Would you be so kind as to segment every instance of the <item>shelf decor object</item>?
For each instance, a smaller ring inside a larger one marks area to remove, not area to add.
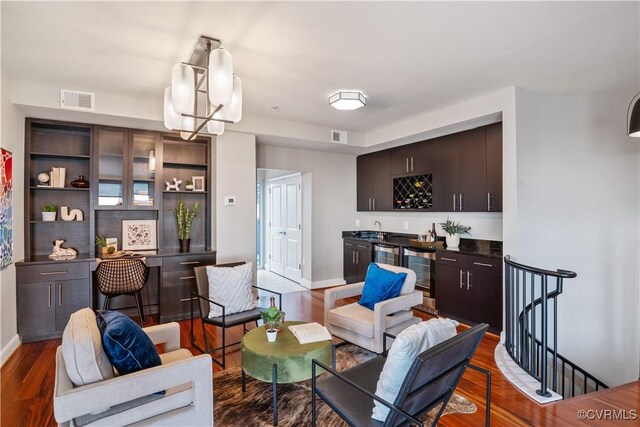
[[[357,91],[339,91],[329,97],[329,104],[334,108],[338,110],[354,110],[362,107],[366,105],[366,98],[361,92]]]
[[[181,197],[175,210],[180,248],[180,252],[189,252],[190,248],[190,240],[193,223],[198,214],[201,206],[196,202],[192,209],[186,206],[183,199]]]
[[[203,176],[193,176],[192,179],[193,187],[193,191],[200,192],[206,191],[205,190],[205,177]]]
[[[69,184],[73,187],[78,188],[89,188],[89,181],[86,180],[84,175],[79,175],[79,178],[73,181]]]
[[[180,132],[181,138],[188,141],[193,141],[200,132],[210,135],[222,135],[225,123],[237,123],[242,117],[242,83],[240,78],[234,74],[233,60],[230,52],[221,47],[220,40],[202,35],[197,42],[188,61],[175,64],[172,69],[171,85],[164,90],[164,124],[167,129]]]
[[[153,250],[157,249],[157,221],[155,220],[122,220],[122,250]]]
[[[13,255],[12,248],[13,245],[12,240],[12,183],[12,153],[4,149],[0,149],[0,239],[0,269],[11,264]]]
[[[49,256],[50,259],[57,260],[68,260],[75,259],[78,253],[75,249],[71,248],[62,248],[62,244],[66,241],[63,239],[57,239],[54,243],[53,251]]]
[[[175,176],[173,179],[173,184],[171,184],[167,181],[165,181],[166,186],[165,191],[180,191],[180,187],[179,187],[182,182],[182,180],[178,180]]]
[[[469,234],[470,226],[465,226],[459,223],[457,223],[447,218],[446,222],[440,224],[446,234],[446,243],[448,248],[458,248],[460,241],[460,234]]]
[[[68,207],[66,206],[62,206],[61,209],[61,217],[63,221],[82,221],[84,220],[82,211],[79,209],[72,209],[70,212]]]
[[[55,221],[56,219],[57,210],[58,206],[52,203],[50,203],[40,208],[43,222],[48,222]]]
[[[635,95],[630,104],[627,112],[628,124],[628,136],[633,137],[640,138],[640,92]],[[631,112],[629,117],[629,111]]]

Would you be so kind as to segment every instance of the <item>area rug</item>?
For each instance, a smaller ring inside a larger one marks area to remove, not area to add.
[[[241,373],[239,367],[214,374],[214,424],[218,427],[242,426],[247,427],[264,427],[271,426],[273,420],[271,383],[267,383],[247,377],[247,388],[243,395],[241,388]],[[296,427],[311,425],[311,383],[308,381],[299,383],[278,385],[278,407],[279,427]],[[376,355],[351,345],[337,348],[337,370],[341,371],[371,358]],[[347,426],[339,416],[318,398],[317,403],[317,425],[327,427]],[[474,413],[477,409],[473,403],[455,393],[450,400],[443,414],[460,413]],[[439,405],[423,417],[426,425],[430,425],[439,410]]]

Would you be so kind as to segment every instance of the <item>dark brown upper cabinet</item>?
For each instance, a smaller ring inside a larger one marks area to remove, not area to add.
[[[421,182],[418,178],[425,175],[430,179],[431,198],[433,203],[416,204],[416,208],[406,209],[413,211],[458,212],[502,212],[502,123],[491,125],[358,157],[357,168],[358,189],[357,204],[358,211],[382,211],[391,210],[393,203],[402,204],[402,200],[393,200],[393,180],[402,177],[416,177],[416,182]]]
[[[389,150],[377,152],[357,157],[357,211],[390,211],[392,200],[390,169],[390,154]]]
[[[394,148],[390,150],[391,176],[402,175],[418,175],[431,173],[437,164],[437,153],[434,149],[433,145],[425,141]]]
[[[502,123],[496,123],[486,127],[486,180],[487,202],[487,211],[494,212],[502,212],[502,145]]]

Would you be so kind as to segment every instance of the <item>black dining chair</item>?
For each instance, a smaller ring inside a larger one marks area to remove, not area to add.
[[[480,324],[426,350],[416,357],[405,377],[397,397],[392,404],[375,395],[377,381],[386,361],[386,357],[381,355],[346,370],[339,372],[314,359],[312,363],[312,427],[316,426],[316,395],[320,398],[351,426],[363,427],[370,426],[382,426],[423,425],[422,416],[438,405],[442,405],[432,424],[436,425],[464,372],[468,366],[478,369],[487,375],[486,425],[489,426],[490,404],[490,372],[470,365],[470,361],[487,329],[488,324]],[[374,400],[389,408],[389,414],[384,422],[371,418]],[[323,378],[316,379],[317,366],[330,373]]]
[[[144,326],[144,317],[142,303],[141,292],[147,282],[149,274],[149,269],[142,259],[123,259],[119,260],[101,261],[96,270],[96,274],[99,292],[106,296],[103,306],[103,310],[107,310],[109,305],[110,298],[121,295],[134,295],[136,300],[137,307],[141,325]]]
[[[242,343],[239,341],[231,343],[226,343],[226,329],[236,326],[243,325],[243,334],[247,332],[247,323],[255,322],[257,327],[257,321],[261,318],[260,313],[268,308],[268,306],[262,307],[259,306],[254,309],[238,313],[226,314],[226,310],[225,306],[214,301],[209,293],[209,285],[206,266],[194,267],[194,273],[196,278],[197,292],[191,292],[190,327],[190,331],[191,345],[202,352],[211,354],[213,362],[225,369],[226,363],[226,348]],[[222,336],[222,345],[219,347],[212,346],[211,349],[208,344],[205,325],[209,325],[221,328]],[[196,313],[194,309],[194,302],[198,304],[196,307],[198,311],[197,317],[201,319],[202,331],[204,343],[204,348],[199,347],[195,341],[194,328],[194,320],[196,317]],[[222,315],[217,317],[212,318],[208,317],[210,304],[214,304],[222,309]],[[254,289],[258,289],[278,296],[278,306],[281,311],[282,308],[282,294],[255,285],[251,285]],[[233,267],[244,264],[246,262],[237,262],[233,263],[219,264],[214,267]],[[214,357],[216,350],[222,350],[221,361]]]

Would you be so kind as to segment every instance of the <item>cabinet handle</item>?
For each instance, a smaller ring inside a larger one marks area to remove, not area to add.
[[[356,251],[356,264],[359,264],[359,252]]]
[[[409,159],[410,158],[406,157],[406,172],[409,172]]]
[[[183,276],[185,277],[180,277],[179,281],[180,280],[184,280],[195,279],[195,276]]]
[[[371,212],[372,209],[371,202],[371,198],[369,198],[368,201],[368,207]]]
[[[460,274],[459,279],[460,287],[462,290],[463,286],[463,270],[460,270]]]
[[[181,262],[180,265],[189,265],[200,264],[200,261],[187,261],[185,262]]]
[[[494,267],[494,265],[486,263],[477,262],[473,262],[474,265],[482,266],[487,267]]]
[[[62,298],[61,285],[62,284],[58,283],[58,306],[62,306]]]
[[[376,208],[376,200],[375,198],[371,199],[373,200],[373,209],[375,212]]]
[[[352,254],[352,264],[355,264],[356,263],[355,258],[356,251],[353,251]]]
[[[455,213],[456,209],[456,194],[453,194],[453,210]]]
[[[442,257],[439,259],[446,261],[456,262],[459,260],[450,258]]]
[[[460,192],[459,197],[459,210],[460,212],[464,211],[464,206],[463,201],[464,201],[462,192],[461,194]]]
[[[197,300],[197,297],[194,297],[190,298],[183,298],[178,301],[182,302],[185,302],[193,300]]]
[[[415,157],[411,156],[411,172],[415,171],[414,170],[414,158]]]
[[[470,290],[471,285],[470,283],[470,279],[471,273],[468,269],[467,271],[467,290]]]
[[[490,212],[491,212],[491,193],[488,192],[487,195],[487,211]]]
[[[69,272],[65,271],[54,271],[50,272],[41,272],[40,275],[44,276],[51,275],[66,274]]]
[[[48,306],[51,307],[52,303],[52,289],[51,284],[48,284]]]

